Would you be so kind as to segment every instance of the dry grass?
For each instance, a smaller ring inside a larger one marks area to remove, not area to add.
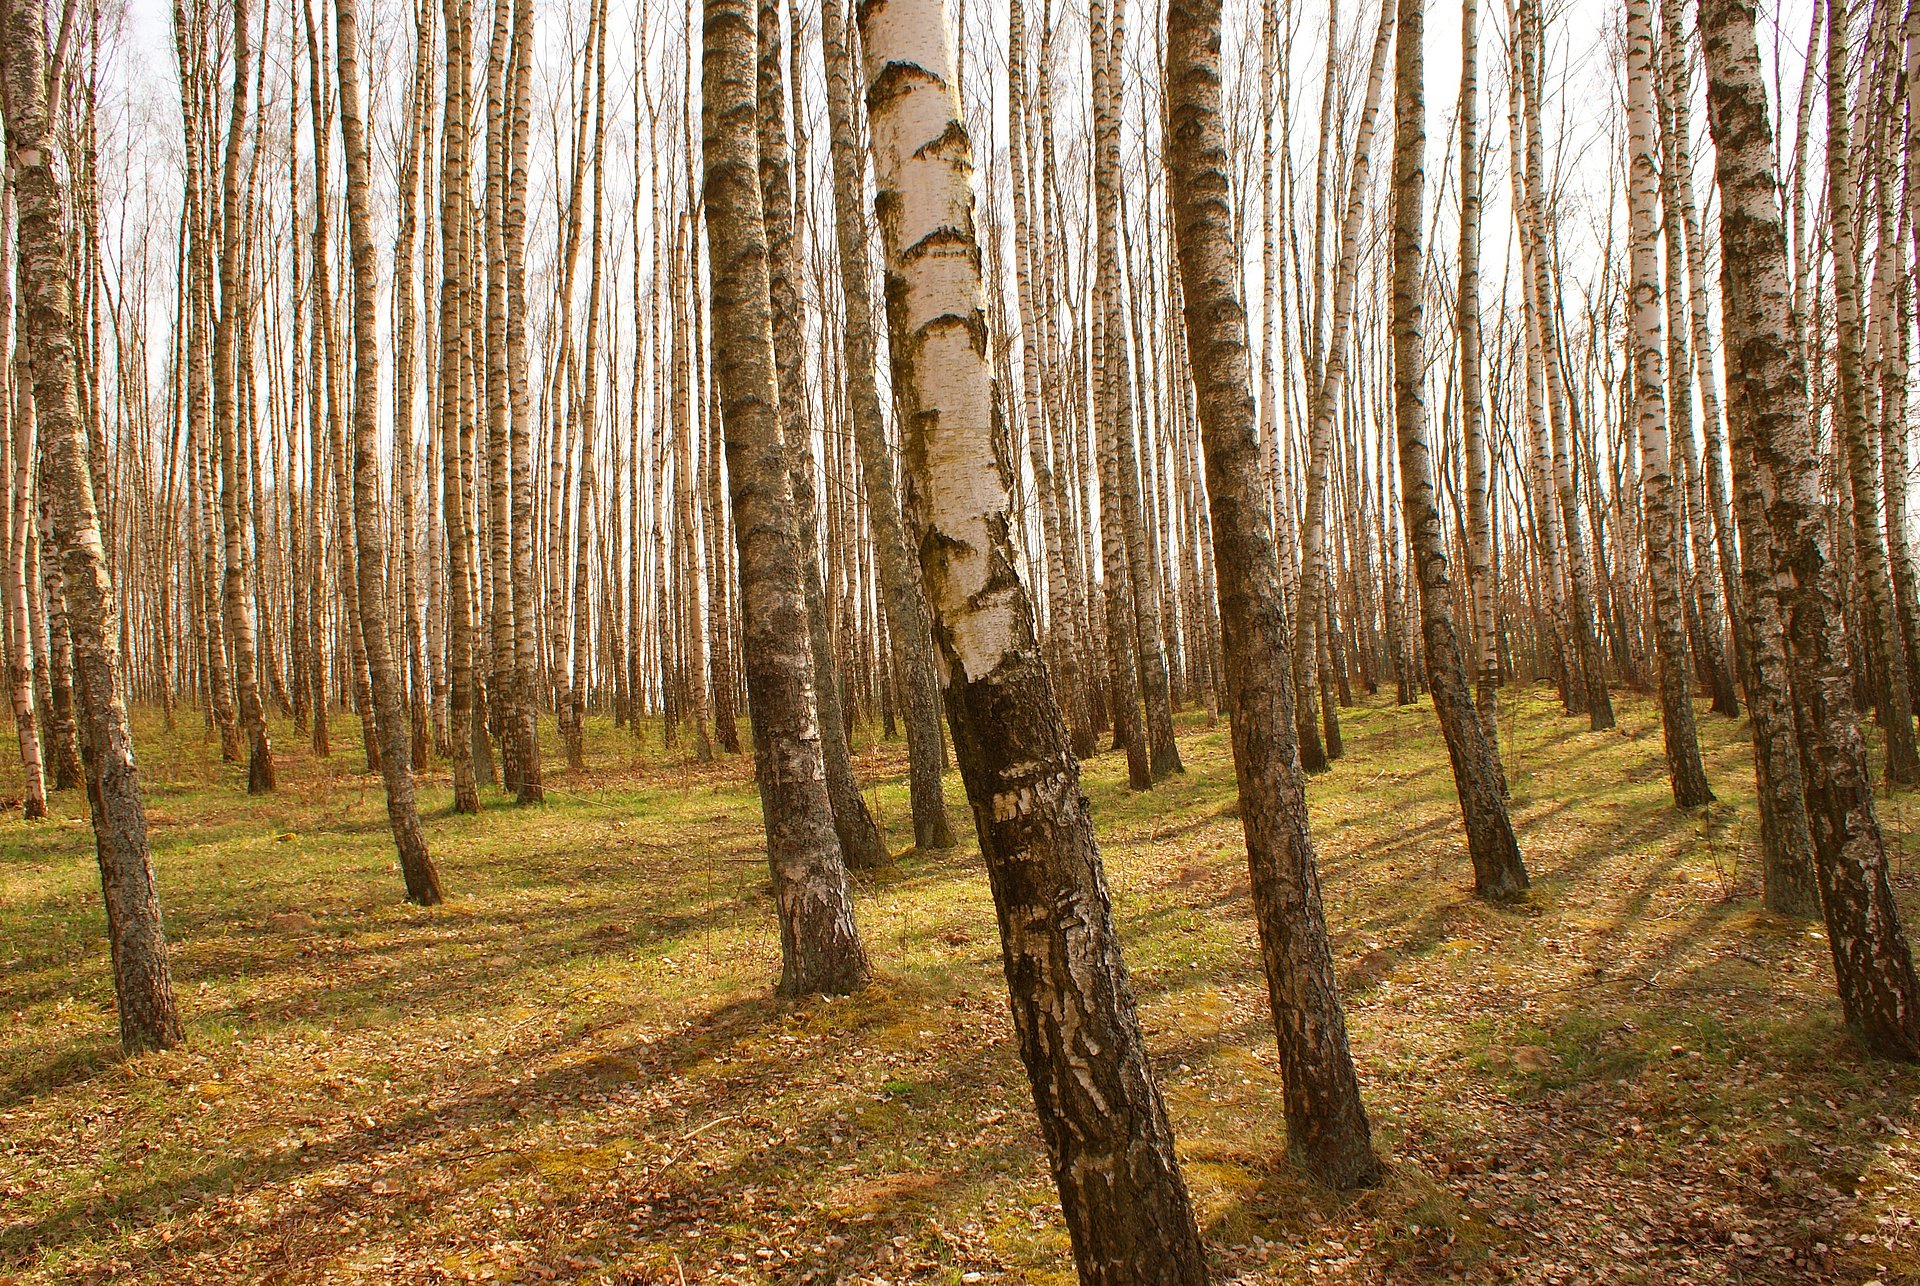
[[[788,1006],[769,997],[777,956],[748,764],[693,770],[597,725],[587,774],[555,773],[551,806],[453,818],[438,784],[424,794],[449,904],[427,912],[403,904],[377,787],[353,751],[314,761],[282,729],[282,793],[251,802],[199,735],[145,727],[142,752],[177,979],[191,1030],[186,1050],[123,1061],[117,1053],[98,891],[82,800],[63,798],[51,823],[0,823],[0,1282],[130,1281],[1069,1282],[1072,1268],[1005,1015],[992,910],[973,851],[905,859],[859,886],[859,916],[881,980],[856,998]],[[1717,803],[1704,817],[1669,807],[1655,712],[1627,696],[1618,733],[1593,735],[1532,692],[1518,696],[1507,747],[1517,826],[1537,883],[1529,905],[1507,912],[1474,903],[1444,758],[1428,709],[1372,705],[1348,712],[1348,756],[1311,790],[1353,1040],[1390,1177],[1382,1189],[1346,1198],[1312,1188],[1287,1166],[1223,728],[1187,732],[1185,779],[1129,797],[1113,755],[1088,770],[1125,944],[1218,1278],[1248,1282],[1920,1282],[1918,1072],[1864,1059],[1840,1024],[1818,929],[1769,918],[1756,904],[1751,780],[1744,726],[1702,715]],[[897,844],[909,834],[899,748],[873,747],[861,763]],[[1907,797],[1885,801],[1889,834],[1904,842],[1913,811]],[[1903,858],[1898,883],[1912,925],[1917,874]]]

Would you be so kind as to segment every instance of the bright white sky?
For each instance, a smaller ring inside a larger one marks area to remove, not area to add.
[[[150,209],[153,217],[150,335],[167,335],[171,311],[174,223],[178,202],[178,116],[169,0],[128,0],[125,40],[109,64],[108,120],[103,139],[108,225],[131,240]],[[1548,166],[1562,169],[1561,236],[1570,290],[1590,279],[1611,219],[1616,230],[1625,227],[1621,194],[1615,190],[1618,0],[1550,0]],[[586,0],[541,1],[531,259],[535,275],[554,258],[556,173],[551,142],[555,120],[570,121],[570,67]],[[1510,255],[1503,0],[1482,0],[1482,128],[1494,147],[1486,172],[1486,296],[1490,306],[1501,297],[1501,261]],[[1439,201],[1436,240],[1452,259],[1454,183],[1449,145],[1459,69],[1460,11],[1457,0],[1433,0],[1427,14],[1429,145],[1427,208]],[[366,0],[372,5],[371,96],[378,121],[375,209],[393,218],[393,132],[407,81],[412,29],[412,0]],[[612,0],[611,15],[609,226],[615,258],[628,265],[628,192],[647,181],[643,155],[636,167],[631,105],[634,0]],[[1294,154],[1301,202],[1308,202],[1324,53],[1326,0],[1300,0],[1292,58]],[[1004,0],[971,0],[967,9],[970,94],[994,87],[997,145],[1005,146],[1005,73],[982,53],[989,28],[997,59],[1006,46]],[[1084,117],[1077,90],[1084,60],[1084,0],[1065,0],[1055,14],[1067,67],[1056,82],[1062,131],[1071,132]],[[1771,0],[1762,0],[1764,54],[1777,42],[1786,95],[1797,93],[1809,0],[1783,0],[1786,37],[1775,42]],[[1256,9],[1246,0],[1228,0],[1227,50],[1246,77],[1254,74]],[[1364,62],[1378,8],[1376,0],[1330,0],[1338,4],[1343,38]],[[1157,10],[1137,0],[1129,6],[1129,31],[1140,61],[1151,61]],[[813,0],[798,0],[813,46],[808,92],[817,141],[824,142]],[[644,0],[672,12],[655,20],[651,60],[676,43],[685,0]],[[268,53],[279,70],[288,60],[288,0],[253,0],[272,4]],[[1711,170],[1703,97],[1698,95],[1693,120],[1703,200]],[[284,129],[286,78],[269,76],[268,119]],[[1382,126],[1375,179],[1382,177],[1391,134],[1390,109]],[[1038,15],[1029,15],[1034,47],[1038,47]],[[627,292],[630,268],[622,267],[616,279]],[[1138,85],[1132,85],[1133,113],[1139,114]],[[475,14],[485,39],[486,8]],[[269,175],[269,191],[285,181]]]

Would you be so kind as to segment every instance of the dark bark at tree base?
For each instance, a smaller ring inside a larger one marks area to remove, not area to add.
[[[266,743],[266,738],[263,732],[252,739],[248,765],[248,781],[247,790],[250,795],[271,793],[275,790],[277,781],[270,749]]]
[[[1106,884],[1068,733],[1036,650],[1007,657],[990,677],[969,682],[957,674],[947,693],[948,714],[996,906],[1014,1025],[1084,1283],[1193,1285],[1206,1281],[1205,1259],[1186,1188],[1178,1169],[1164,1103],[1148,1066],[1130,981],[1121,957]]]

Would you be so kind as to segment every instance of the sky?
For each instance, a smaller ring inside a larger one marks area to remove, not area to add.
[[[181,177],[171,7],[167,0],[126,0],[125,25],[105,68],[109,121],[102,141],[110,239],[121,237],[118,270],[131,280],[147,262],[149,334],[169,334],[172,305],[172,260]],[[1619,0],[1549,0],[1547,164],[1559,181],[1560,246],[1570,291],[1593,281],[1606,239],[1624,231],[1624,194],[1619,189],[1617,106],[1621,73],[1617,56],[1622,10]],[[587,8],[585,0],[542,2],[537,10],[536,111],[529,258],[535,281],[555,259],[561,177],[555,140],[570,148],[572,69]],[[630,191],[648,189],[647,147],[636,147],[632,103],[634,3],[646,4],[653,24],[651,62],[657,66],[684,19],[684,0],[610,0],[609,223],[620,282],[631,283]],[[1461,9],[1457,0],[1435,0],[1427,9],[1428,201],[1435,248],[1450,263],[1457,238],[1453,120],[1458,90]],[[1485,298],[1492,307],[1502,296],[1503,274],[1517,272],[1510,214],[1505,85],[1505,0],[1482,0],[1481,121],[1491,151],[1485,174]],[[375,122],[375,216],[386,225],[377,243],[391,246],[398,125],[411,65],[412,0],[366,0],[370,5],[369,91]],[[1328,0],[1293,0],[1296,28],[1291,57],[1293,155],[1300,175],[1298,219],[1309,215]],[[977,164],[991,146],[1005,148],[1008,115],[1005,66],[1007,16],[1004,0],[977,0],[949,12],[967,30],[968,91],[976,109],[992,96],[993,139],[975,139]],[[1084,123],[1084,0],[1054,0],[1063,62],[1055,83],[1061,130],[1069,135]],[[1786,94],[1795,94],[1809,0],[1761,0],[1763,56],[1778,56]],[[1230,96],[1251,94],[1257,63],[1257,8],[1247,0],[1227,0],[1226,33]],[[267,121],[285,130],[290,0],[253,0],[269,5]],[[1377,1],[1335,0],[1342,36],[1362,70],[1379,10]],[[815,0],[796,0],[810,50],[806,92],[814,139],[825,139]],[[1136,66],[1153,61],[1158,4],[1137,0],[1129,9],[1129,34]],[[1696,92],[1693,120],[1697,172],[1704,198],[1712,165],[1703,94]],[[1389,103],[1376,150],[1375,181],[1384,183],[1392,129]],[[1258,310],[1257,237],[1248,237],[1250,306]],[[630,314],[616,308],[616,355],[631,344]],[[824,184],[824,148],[814,147],[815,184]],[[643,278],[650,269],[648,236],[638,245]],[[164,379],[165,348],[156,345],[149,358]],[[1129,81],[1135,118],[1143,114],[1139,83]],[[133,250],[140,225],[150,218],[150,235]],[[487,10],[482,2],[475,17],[484,41]],[[1039,16],[1028,16],[1037,49]]]

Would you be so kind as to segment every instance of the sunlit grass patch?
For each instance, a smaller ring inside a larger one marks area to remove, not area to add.
[[[82,800],[62,796],[49,823],[0,822],[0,1276],[26,1281],[614,1281],[1069,1281],[1072,1265],[1005,1007],[997,926],[957,778],[946,783],[961,846],[944,853],[912,852],[902,749],[859,733],[859,770],[899,861],[854,883],[877,982],[851,998],[776,1001],[778,949],[749,760],[701,764],[593,720],[585,773],[548,761],[549,804],[525,810],[488,791],[480,817],[454,817],[439,765],[423,779],[422,804],[449,901],[429,911],[404,904],[378,790],[344,718],[325,762],[280,726],[281,792],[253,801],[186,710],[171,734],[143,717],[141,755],[188,1047],[128,1061],[118,1055],[97,879]],[[1745,725],[1701,714],[1717,805],[1690,815],[1670,807],[1653,707],[1621,693],[1619,731],[1594,735],[1541,688],[1504,693],[1502,745],[1534,894],[1514,909],[1474,901],[1447,765],[1428,708],[1375,700],[1342,713],[1348,755],[1308,787],[1347,1022],[1389,1179],[1365,1195],[1320,1191],[1287,1162],[1279,1069],[1249,897],[1226,726],[1182,715],[1184,775],[1130,794],[1119,755],[1098,756],[1084,774],[1145,1030],[1219,1277],[1251,1281],[1540,1280],[1550,1265],[1600,1281],[1894,1282],[1914,1272],[1915,1072],[1863,1059],[1840,1023],[1821,931],[1760,911]],[[1916,876],[1904,856],[1914,797],[1882,800],[1910,925]]]

